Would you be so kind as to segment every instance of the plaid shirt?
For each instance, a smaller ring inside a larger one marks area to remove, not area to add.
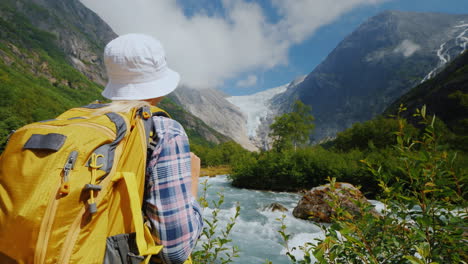
[[[182,126],[176,121],[163,117],[153,117],[154,124],[158,139],[155,149],[148,158],[146,177],[144,211],[152,226],[152,232],[156,242],[164,247],[159,255],[165,264],[182,263],[189,257],[202,230],[203,224],[200,207],[191,194],[191,162],[188,138]]]

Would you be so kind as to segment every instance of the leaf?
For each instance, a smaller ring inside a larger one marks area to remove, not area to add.
[[[403,257],[407,259],[413,264],[425,264],[422,260],[417,258],[413,256],[405,256]]]
[[[427,182],[425,185],[425,186],[430,187],[436,187],[436,185],[432,182]]]
[[[421,109],[421,115],[424,120],[426,116],[426,105],[423,105]]]
[[[415,246],[416,250],[417,250],[418,254],[424,258],[427,258],[429,256],[430,250],[430,245],[427,243],[422,243],[418,246]],[[423,222],[427,225],[429,225],[430,221],[429,219],[424,219],[427,221]]]

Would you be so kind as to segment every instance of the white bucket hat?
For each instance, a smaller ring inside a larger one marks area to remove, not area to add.
[[[112,100],[142,100],[160,97],[168,94],[175,90],[180,80],[180,75],[176,72],[168,68],[165,56],[165,52],[160,42],[154,38],[150,36],[142,34],[128,34],[119,37],[113,40],[106,45],[104,53],[104,60],[109,80],[102,94],[105,97]]]

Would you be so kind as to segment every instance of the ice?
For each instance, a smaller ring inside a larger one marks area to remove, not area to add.
[[[235,105],[240,108],[241,112],[245,114],[247,118],[247,130],[248,136],[252,138],[256,137],[257,132],[256,132],[261,123],[262,119],[266,118],[268,114],[272,112],[270,108],[269,101],[276,95],[285,92],[289,84],[288,84],[273,88],[260,92],[251,95],[241,96],[234,96],[226,98],[229,102]]]

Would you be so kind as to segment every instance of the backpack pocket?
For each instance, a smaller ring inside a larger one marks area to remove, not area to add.
[[[136,233],[132,233],[128,234],[122,234],[110,237],[107,238],[106,245],[106,251],[104,260],[103,264],[138,264],[142,263],[145,259],[145,257],[139,255],[139,254],[136,242]]]

